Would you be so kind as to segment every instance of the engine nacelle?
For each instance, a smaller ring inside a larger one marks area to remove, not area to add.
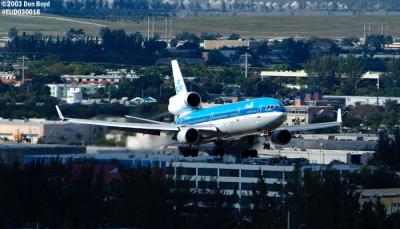
[[[277,130],[279,131],[274,131],[270,138],[273,143],[281,145],[285,145],[289,143],[290,142],[292,137],[290,131],[286,130]]]
[[[198,131],[196,129],[192,128],[186,128],[181,130],[180,130],[177,135],[177,138],[178,142],[183,143],[188,143],[193,144],[199,141],[200,136]]]
[[[190,109],[196,108],[200,106],[201,104],[201,97],[198,93],[194,92],[186,92],[188,93],[179,94],[174,96],[169,99],[169,104],[168,108],[169,112],[175,115],[179,115],[180,114],[184,111]]]

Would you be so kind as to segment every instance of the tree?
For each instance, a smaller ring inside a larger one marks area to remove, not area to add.
[[[227,60],[226,58],[220,51],[216,50],[213,50],[208,53],[208,60],[206,62],[207,65],[216,65],[218,66],[225,65]]]
[[[377,164],[383,164],[388,166],[395,171],[400,169],[400,128],[398,127],[397,127],[394,132],[394,136],[392,139],[389,135],[388,132],[382,132],[380,133],[378,142],[376,152],[373,159]]]
[[[240,39],[240,35],[235,33],[233,33],[229,35],[228,40],[236,40]]]
[[[307,63],[305,68],[307,73],[311,76],[316,78],[311,78],[314,80],[319,80],[315,82],[323,87],[323,88],[327,88],[329,92],[333,92],[339,84],[338,71],[338,60],[336,56],[330,55],[325,55],[321,56],[316,56],[311,58]]]

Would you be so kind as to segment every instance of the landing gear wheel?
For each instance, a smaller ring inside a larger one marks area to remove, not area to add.
[[[249,157],[253,158],[258,156],[258,154],[257,150],[246,150],[242,151],[242,156],[243,158],[247,158]]]
[[[183,148],[182,151],[182,155],[185,157],[197,157],[198,155],[199,150],[198,149],[188,148]]]
[[[199,150],[197,149],[193,149],[189,150],[191,151],[191,156],[193,157],[197,157],[199,152]]]
[[[264,147],[262,148],[267,149],[269,150],[271,147],[270,143],[266,142],[268,143],[264,143]]]
[[[215,148],[214,150],[214,154],[215,156],[219,156],[223,157],[224,153],[224,149],[222,148]]]

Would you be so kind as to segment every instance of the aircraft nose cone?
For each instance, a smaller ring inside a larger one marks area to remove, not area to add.
[[[286,121],[287,117],[287,113],[286,110],[281,112],[280,111],[279,119],[282,123]]]

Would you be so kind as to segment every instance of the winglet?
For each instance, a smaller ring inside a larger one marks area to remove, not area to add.
[[[57,104],[56,107],[56,108],[58,115],[62,122],[63,121],[65,120],[65,119],[59,107],[58,106]]]
[[[340,107],[337,111],[337,121],[338,123],[342,123],[342,113]]]
[[[182,74],[180,70],[179,65],[177,60],[172,60],[171,62],[173,74],[174,79],[175,87],[176,94],[182,93],[186,93],[187,91],[183,78]]]

